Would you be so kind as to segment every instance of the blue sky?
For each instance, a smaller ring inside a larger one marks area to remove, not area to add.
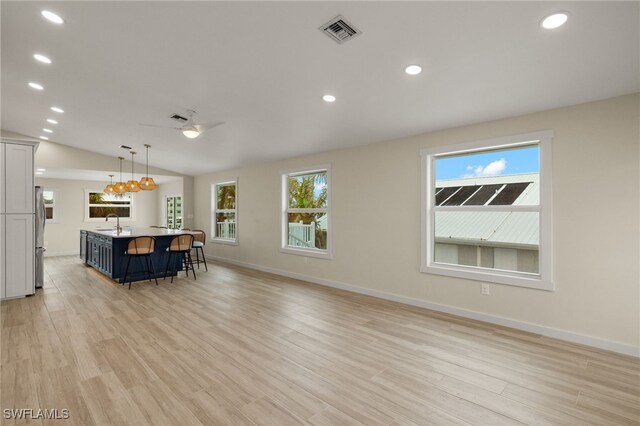
[[[536,146],[531,147],[519,148],[458,156],[447,158],[438,159],[435,161],[436,171],[436,180],[460,178],[463,177],[486,176],[491,176],[509,174],[526,173],[539,172],[539,148]]]

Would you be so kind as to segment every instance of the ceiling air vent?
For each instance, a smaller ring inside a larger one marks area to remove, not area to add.
[[[177,121],[181,123],[184,123],[188,121],[188,118],[182,116],[174,113],[169,118]]]
[[[345,18],[339,15],[318,28],[336,42],[341,44],[361,34],[361,31],[348,22]]]

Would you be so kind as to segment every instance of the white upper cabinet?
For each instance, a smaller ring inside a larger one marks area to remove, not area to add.
[[[34,174],[33,165],[34,147],[30,145],[14,144],[4,144],[4,171],[3,176],[5,193],[2,212],[9,214],[34,213]]]

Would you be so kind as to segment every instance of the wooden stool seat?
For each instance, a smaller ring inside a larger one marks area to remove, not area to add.
[[[132,258],[136,257],[145,258],[146,270],[149,281],[151,280],[151,270],[153,272],[156,285],[158,285],[155,270],[151,256],[154,253],[156,241],[154,237],[146,236],[142,236],[131,239],[127,245],[127,249],[125,253],[128,257],[128,259],[122,284],[124,285]],[[131,289],[132,279],[130,279],[129,286],[129,290]]]
[[[184,265],[187,277],[190,268],[196,280],[195,270],[193,266],[193,262],[191,256],[191,250],[194,240],[194,236],[190,234],[185,234],[174,237],[170,242],[170,246],[165,250],[169,253],[164,279],[166,279],[172,257],[174,253],[182,257],[182,261]],[[171,277],[171,282],[173,282],[173,274]]]

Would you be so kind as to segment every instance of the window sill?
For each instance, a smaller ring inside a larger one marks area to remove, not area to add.
[[[499,271],[493,272],[471,268],[458,267],[441,264],[424,266],[419,269],[423,273],[440,275],[498,284],[501,284],[550,291],[555,291],[555,287],[552,281],[543,280],[539,275],[531,274],[531,277],[516,273],[511,274],[507,271]]]
[[[239,245],[237,240],[231,240],[214,238],[210,240],[213,243],[221,244],[226,245],[238,246]]]
[[[309,249],[288,247],[281,247],[280,252],[282,253],[295,255],[309,257],[319,258],[329,260],[333,259],[331,252],[327,250]]]
[[[85,217],[84,222],[105,222],[105,218],[86,218]],[[121,223],[124,222],[135,222],[135,218],[126,218],[120,217],[119,219]],[[110,217],[108,222],[114,222],[116,221],[116,217]]]

